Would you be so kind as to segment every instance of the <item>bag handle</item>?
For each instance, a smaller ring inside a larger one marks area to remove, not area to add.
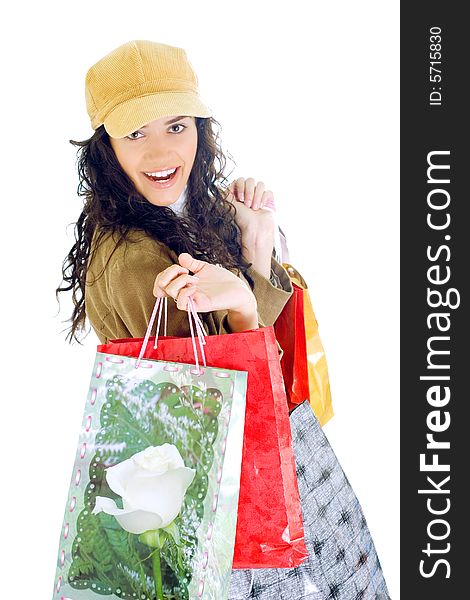
[[[195,309],[192,297],[188,297],[187,310],[190,327],[193,349],[197,371],[199,372],[199,366],[198,355],[195,342],[194,327],[195,327],[204,366],[206,367],[206,359],[203,347],[206,343],[203,325]],[[158,318],[155,336],[154,350],[158,347],[158,341],[163,304],[165,306],[164,327],[164,334],[166,337],[167,327],[167,297],[157,297],[142,345],[136,363],[135,368],[139,367],[145,351],[158,310]]]

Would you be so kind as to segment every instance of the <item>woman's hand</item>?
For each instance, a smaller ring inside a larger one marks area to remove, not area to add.
[[[242,238],[246,235],[252,243],[254,238],[262,237],[266,242],[270,241],[274,241],[274,233],[275,223],[273,211],[274,211],[274,199],[271,191],[265,191],[263,182],[258,182],[255,186],[255,182],[253,178],[239,178],[230,184],[228,194],[226,199],[234,205],[236,210],[235,220],[242,234]]]
[[[271,259],[274,246],[274,240],[276,224],[274,218],[274,199],[271,191],[264,191],[264,182],[259,182],[255,186],[253,177],[248,179],[239,178],[229,186],[229,192],[226,199],[232,203],[236,210],[235,220],[241,232],[242,244],[242,253],[245,259],[252,264],[254,269],[269,280],[271,272]]]
[[[172,265],[160,273],[156,278],[153,293],[157,297],[163,297],[168,296],[175,299],[178,309],[187,310],[188,297],[192,297],[196,312],[208,312],[222,310],[228,310],[228,318],[232,331],[239,331],[258,327],[257,305],[255,297],[251,290],[242,280],[229,270],[194,258],[189,253],[183,253],[178,256],[179,264]],[[188,271],[192,271],[196,275],[190,275]]]

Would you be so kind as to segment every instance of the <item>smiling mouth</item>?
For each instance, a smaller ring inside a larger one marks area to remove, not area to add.
[[[148,175],[148,174],[144,172],[144,175],[150,180],[154,182],[168,182],[173,179],[176,175],[180,167],[177,167],[174,172],[166,176],[159,177],[152,175]]]

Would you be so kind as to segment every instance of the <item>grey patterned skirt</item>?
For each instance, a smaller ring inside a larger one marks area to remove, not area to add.
[[[359,502],[309,404],[307,400],[292,411],[290,418],[300,497],[302,508],[306,543],[309,559],[296,569],[272,569],[232,570],[229,600],[257,599],[262,600],[390,600],[379,560]]]

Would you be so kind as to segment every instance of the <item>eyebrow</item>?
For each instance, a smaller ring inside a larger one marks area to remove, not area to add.
[[[186,114],[182,116],[173,117],[172,119],[171,119],[165,122],[165,125],[169,125],[174,123],[182,119],[187,118]],[[146,125],[145,125],[141,128],[145,128],[148,126]]]

